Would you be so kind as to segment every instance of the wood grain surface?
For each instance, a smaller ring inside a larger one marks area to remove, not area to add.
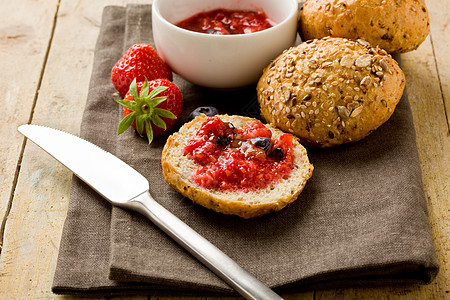
[[[18,133],[17,128],[20,124],[30,123],[50,126],[75,134],[79,133],[81,118],[86,100],[96,40],[98,36],[103,8],[107,5],[125,5],[129,3],[152,3],[144,0],[80,0],[76,1],[58,0],[37,1],[25,0],[8,1],[0,0],[0,64],[2,68],[0,84],[2,115],[0,119],[0,219],[2,223],[0,235],[0,299],[74,299],[52,294],[51,289],[63,224],[67,210],[72,173]],[[432,232],[441,269],[436,279],[430,285],[420,286],[336,289],[332,290],[319,290],[291,295],[283,295],[287,299],[450,299],[450,121],[450,0],[426,0],[431,21],[431,32],[425,42],[415,51],[401,55],[403,69],[407,80],[406,88],[412,109]],[[150,296],[126,299],[222,299],[226,298],[160,297]]]

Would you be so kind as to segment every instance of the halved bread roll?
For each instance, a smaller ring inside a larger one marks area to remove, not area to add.
[[[313,171],[313,167],[308,158],[306,150],[294,136],[293,141],[293,154],[294,158],[292,169],[287,178],[283,178],[277,182],[268,184],[266,188],[247,191],[239,190],[238,186],[236,190],[209,189],[201,186],[193,180],[192,176],[199,166],[189,156],[184,154],[185,147],[196,134],[208,117],[202,115],[183,125],[180,130],[169,137],[163,150],[161,159],[164,178],[171,187],[194,202],[219,213],[236,215],[246,219],[257,217],[280,210],[297,199]],[[235,128],[241,128],[258,120],[251,118],[233,115],[217,115],[222,121],[232,123]],[[267,127],[272,133],[272,140],[285,133],[269,125]]]

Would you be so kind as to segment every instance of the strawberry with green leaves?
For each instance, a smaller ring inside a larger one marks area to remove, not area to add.
[[[134,128],[140,136],[147,136],[149,143],[151,143],[154,137],[162,135],[174,126],[180,117],[183,109],[183,100],[181,92],[177,86],[172,82],[166,79],[158,79],[149,81],[139,82],[134,79],[131,84],[129,90],[123,100],[115,100],[123,106],[124,119],[119,123],[118,134],[122,133],[130,127]]]
[[[145,44],[136,44],[131,47],[128,50],[117,62],[112,69],[111,74],[111,79],[113,84],[116,89],[122,96],[126,94],[132,81],[136,78],[138,82],[146,80],[151,80],[159,78],[164,78],[172,81],[172,72],[168,66],[151,45]]]

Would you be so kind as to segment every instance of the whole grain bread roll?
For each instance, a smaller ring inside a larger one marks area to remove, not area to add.
[[[299,32],[303,40],[315,39],[327,36],[342,37],[353,39],[364,39],[374,47],[378,46],[390,53],[403,53],[417,49],[427,36],[429,32],[429,16],[424,0],[306,0],[301,11],[299,23]]]
[[[257,217],[280,210],[296,200],[313,172],[313,166],[309,161],[306,150],[295,137],[293,149],[295,158],[292,171],[288,177],[275,184],[271,184],[266,188],[245,192],[225,190],[225,191],[209,189],[200,186],[190,178],[199,166],[182,151],[207,119],[206,115],[201,115],[181,127],[179,131],[169,137],[163,149],[161,162],[164,178],[171,187],[194,202],[214,211],[224,214],[236,215],[246,219]],[[256,119],[233,115],[217,115],[223,122],[231,122],[236,129],[256,121]],[[272,140],[285,133],[269,125],[265,126],[272,131]]]
[[[368,135],[389,119],[401,97],[405,86],[405,77],[397,63],[385,50],[371,48],[365,40],[354,41],[342,38],[325,37],[325,38],[308,41],[287,50],[266,67],[257,85],[258,101],[260,105],[262,116],[270,123],[284,131],[292,133],[299,137],[302,144],[325,148],[360,140]]]

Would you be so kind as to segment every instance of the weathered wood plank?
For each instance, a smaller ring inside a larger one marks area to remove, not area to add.
[[[0,120],[0,171],[0,225],[8,208],[11,193],[14,185],[16,169],[20,156],[23,141],[23,137],[17,134],[17,126],[28,122],[40,79],[42,66],[44,62],[53,24],[53,20],[56,9],[57,0],[41,3],[26,0],[14,1],[0,0],[0,23],[0,65],[2,69],[2,80],[0,80],[0,105],[2,109],[2,116]]]
[[[431,21],[430,28],[432,38],[433,52],[435,59],[443,97],[446,113],[448,127],[450,135],[450,16],[449,18],[450,10],[450,1],[436,1],[428,0],[426,2],[429,12]]]
[[[450,55],[448,33],[444,39],[444,32],[448,32],[448,0],[427,1],[429,11],[432,19],[431,26],[431,34],[418,50],[402,55],[402,66],[406,76],[407,84],[406,88],[411,105],[417,136],[417,143],[421,163],[424,187],[427,199],[431,226],[440,265],[440,272],[434,282],[426,286],[392,287],[368,289],[347,289],[317,292],[318,299],[342,298],[349,299],[443,299],[450,298],[450,198],[449,181],[450,171],[450,137],[448,131],[448,104],[449,95],[448,86],[450,77],[449,60]],[[447,78],[447,83],[443,83],[443,78]],[[447,114],[444,102],[447,107]]]
[[[51,293],[51,288],[63,223],[66,215],[72,174],[32,143],[28,142],[26,148],[10,214],[8,219],[3,248],[0,259],[0,299],[47,299],[57,297]],[[110,4],[124,5],[127,1],[62,1],[59,11],[53,40],[39,93],[32,123],[55,127],[77,134],[79,130],[81,118],[86,99],[96,40],[98,35],[103,7]],[[33,98],[38,76],[26,78],[34,73],[41,74],[42,60],[29,61],[25,56],[34,55],[38,58],[39,51],[45,51],[49,34],[39,33],[44,30],[46,22],[52,24],[58,1],[48,2],[22,1],[3,1],[1,16],[11,15],[10,19],[23,27],[24,37],[20,38],[20,32],[17,33],[19,41],[29,48],[21,50],[19,44],[7,55],[2,53],[19,79],[9,89],[0,81],[1,91],[5,94],[10,89],[9,100],[0,100],[5,108],[14,110],[6,113],[16,123],[2,130],[2,139],[18,140],[15,150],[9,150],[10,144],[2,143],[2,152],[19,152],[23,138],[16,132],[17,124],[27,122],[32,103],[26,99]],[[13,172],[19,157],[11,155],[12,169],[4,172]],[[15,103],[14,107],[4,101]],[[22,117],[21,109],[26,111]],[[48,25],[47,32],[52,28]]]
[[[450,139],[443,98],[435,62],[433,60],[431,45],[427,43],[416,52],[404,55],[404,59],[407,69],[406,78],[410,86],[408,91],[413,113],[416,132],[418,137],[417,142],[422,169],[424,187],[427,199],[431,226],[440,265],[440,272],[434,283],[426,287],[427,291],[427,299],[436,299],[449,297],[450,287],[450,200]],[[448,48],[446,54],[450,54]]]

